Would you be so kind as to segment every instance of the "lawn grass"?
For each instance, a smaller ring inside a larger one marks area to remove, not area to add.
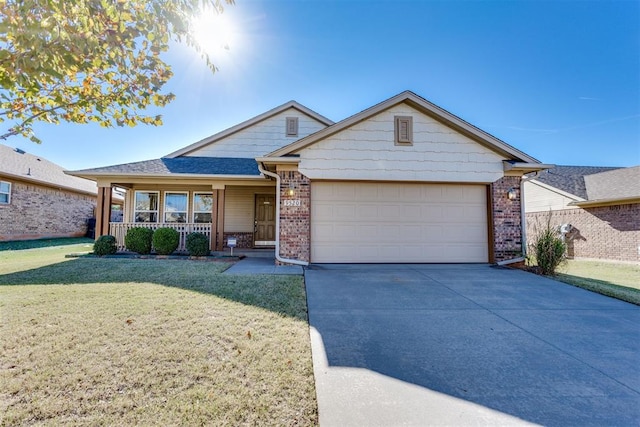
[[[640,305],[640,265],[617,263],[580,260],[569,260],[558,269],[558,273],[555,278],[566,283],[629,302]]]
[[[0,264],[0,425],[89,425],[317,425],[317,414],[303,279],[296,276],[236,276],[220,274],[228,265],[223,263],[183,260],[75,258],[64,262],[64,251],[55,247],[2,252]],[[28,268],[19,268],[21,258],[27,259]]]

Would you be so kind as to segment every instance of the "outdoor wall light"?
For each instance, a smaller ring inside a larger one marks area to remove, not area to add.
[[[510,200],[516,200],[518,195],[516,188],[511,187],[507,192],[507,198]]]
[[[295,195],[295,187],[294,183],[290,182],[289,185],[289,186],[286,192],[287,195],[292,197],[293,196]]]

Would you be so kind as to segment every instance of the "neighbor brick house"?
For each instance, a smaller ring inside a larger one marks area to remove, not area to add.
[[[88,218],[92,218],[97,198],[97,188],[94,182],[65,174],[63,168],[40,157],[0,144],[0,240],[19,240],[55,237],[67,237],[82,236],[86,234]]]
[[[575,258],[600,259],[634,262],[640,262],[640,166],[625,168],[570,166],[557,166],[551,169],[543,171],[537,176],[524,184],[525,205],[528,243],[532,243],[538,230],[548,224],[559,229],[562,225],[568,248],[568,257]]]
[[[115,235],[121,247],[125,231],[134,226],[156,227],[169,226],[178,229],[183,236],[190,231],[200,231],[210,236],[212,249],[222,250],[229,236],[237,237],[240,247],[275,246],[279,263],[376,262],[495,262],[513,259],[522,255],[520,184],[523,174],[549,167],[411,92],[407,91],[336,123],[296,102],[292,101],[159,159],[71,172],[75,176],[95,180],[99,186],[98,233]],[[110,224],[100,207],[108,205],[113,185],[127,190],[123,224]]]

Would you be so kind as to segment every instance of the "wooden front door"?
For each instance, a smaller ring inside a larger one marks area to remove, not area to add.
[[[275,215],[276,210],[275,201],[275,195],[256,195],[255,218],[255,231],[254,241],[255,246],[271,246],[275,245],[275,230],[276,226]]]

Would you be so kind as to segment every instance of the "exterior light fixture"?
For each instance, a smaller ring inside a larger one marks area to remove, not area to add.
[[[507,192],[507,198],[510,200],[516,200],[518,196],[518,193],[516,189],[516,188],[511,187]]]
[[[295,195],[295,188],[294,183],[290,182],[289,185],[288,190],[287,188],[286,194],[291,197]]]

